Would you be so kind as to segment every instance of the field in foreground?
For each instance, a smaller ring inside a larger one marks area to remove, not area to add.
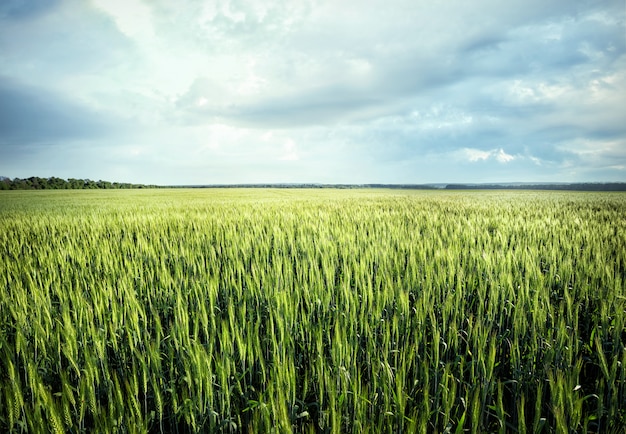
[[[293,190],[153,190],[141,191],[1,192],[0,202],[0,431],[41,432],[373,432],[619,432],[626,424],[626,194],[614,193],[338,191]]]

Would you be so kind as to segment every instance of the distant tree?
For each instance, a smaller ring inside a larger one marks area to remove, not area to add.
[[[68,188],[68,182],[60,178],[56,177],[50,177],[49,179],[48,177],[48,182],[49,188],[56,189],[64,189]]]
[[[21,190],[26,189],[27,184],[26,183],[26,182],[19,178],[14,178],[12,184],[11,189],[14,190]]]
[[[36,177],[29,177],[31,178],[27,178],[25,181],[26,184],[28,189],[41,189],[40,180],[40,178]]]

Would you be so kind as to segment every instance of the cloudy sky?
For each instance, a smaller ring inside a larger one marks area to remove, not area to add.
[[[623,0],[214,0],[1,0],[0,5],[0,174],[8,177],[51,176],[162,184],[254,183],[277,182],[366,183],[626,181],[626,7]]]

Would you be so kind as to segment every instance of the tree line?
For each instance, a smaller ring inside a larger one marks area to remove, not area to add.
[[[66,180],[58,177],[43,178],[37,177],[33,177],[22,179],[17,177],[13,179],[2,177],[0,179],[0,190],[33,190],[56,189],[124,189],[147,188],[157,188],[158,186],[154,185],[150,185],[126,183],[104,181],[102,180],[95,181],[88,179],[80,179],[70,178]]]

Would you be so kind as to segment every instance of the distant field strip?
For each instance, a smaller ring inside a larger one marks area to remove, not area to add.
[[[498,432],[622,432],[626,425],[626,193],[347,190],[177,189],[169,190],[0,192],[0,432],[295,432],[299,433]]]

